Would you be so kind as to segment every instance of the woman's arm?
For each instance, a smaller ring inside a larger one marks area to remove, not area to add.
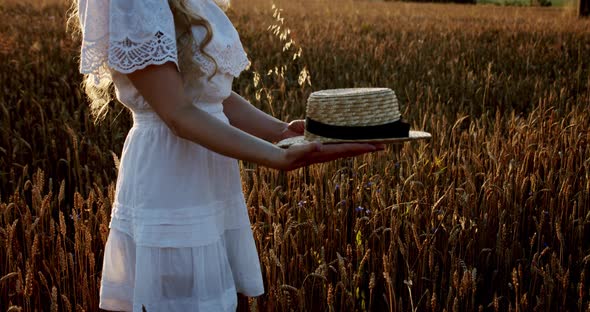
[[[281,135],[288,129],[288,124],[263,112],[254,106],[238,94],[232,91],[232,94],[223,102],[224,108],[224,112],[232,125],[242,130],[255,136],[270,142],[276,142],[283,138]]]
[[[369,144],[348,144],[326,145],[312,143],[293,146],[287,149],[281,149],[272,144],[225,123],[192,105],[190,100],[185,97],[183,88],[182,79],[174,64],[169,62],[163,65],[152,65],[127,75],[136,88],[153,109],[176,135],[185,139],[190,140],[220,154],[230,157],[256,163],[276,169],[290,170],[313,163],[323,162],[343,157],[353,156],[368,152],[376,151],[380,147]]]

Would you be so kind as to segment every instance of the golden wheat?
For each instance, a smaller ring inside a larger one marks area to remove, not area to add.
[[[265,296],[240,302],[244,311],[484,311],[578,311],[590,309],[587,266],[590,247],[590,146],[590,21],[574,19],[569,12],[556,9],[324,0],[279,1],[273,6],[262,0],[236,1],[229,13],[240,33],[253,65],[235,82],[235,88],[255,105],[283,119],[303,118],[306,98],[314,90],[342,87],[385,86],[395,90],[402,103],[403,115],[414,127],[434,133],[431,142],[390,147],[387,152],[323,164],[286,173],[242,163],[243,184],[267,289]],[[113,104],[105,122],[95,126],[89,115],[77,71],[78,42],[65,33],[67,5],[59,0],[24,6],[5,0],[0,3],[0,221],[0,296],[0,311],[97,311],[100,274],[120,150],[132,120],[120,105]]]

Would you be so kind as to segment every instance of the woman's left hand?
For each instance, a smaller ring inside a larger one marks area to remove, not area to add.
[[[304,134],[305,124],[305,120],[294,120],[287,124],[281,133],[279,137],[279,141],[289,138],[303,135]]]

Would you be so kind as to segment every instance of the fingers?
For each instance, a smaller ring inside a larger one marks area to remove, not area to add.
[[[347,157],[354,157],[366,153],[378,151],[384,149],[383,145],[376,144],[354,143],[330,144],[308,143],[306,144],[294,145],[288,148],[287,165],[284,167],[290,170],[316,163],[325,162]]]
[[[289,124],[288,129],[298,134],[303,134],[305,129],[305,121],[303,120],[295,120],[290,123]]]

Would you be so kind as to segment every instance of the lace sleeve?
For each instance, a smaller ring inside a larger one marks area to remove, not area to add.
[[[250,62],[241,42],[239,35],[237,31],[227,16],[223,11],[222,7],[229,5],[229,0],[199,0],[190,2],[192,11],[208,21],[213,33],[213,38],[204,48],[205,54],[195,46],[193,49],[195,53],[193,59],[199,66],[203,72],[209,76],[216,72],[227,73],[237,78],[242,71],[246,69],[250,66]],[[191,28],[191,32],[196,42],[200,43],[204,40],[207,30],[199,26],[195,26]],[[211,61],[210,57],[214,59],[215,63]]]
[[[96,84],[102,79],[110,76],[110,69],[126,74],[144,68],[149,65],[158,65],[173,61],[178,67],[178,57],[173,16],[167,0],[79,0],[80,19],[83,37],[81,50],[80,69],[81,73],[92,75]]]

